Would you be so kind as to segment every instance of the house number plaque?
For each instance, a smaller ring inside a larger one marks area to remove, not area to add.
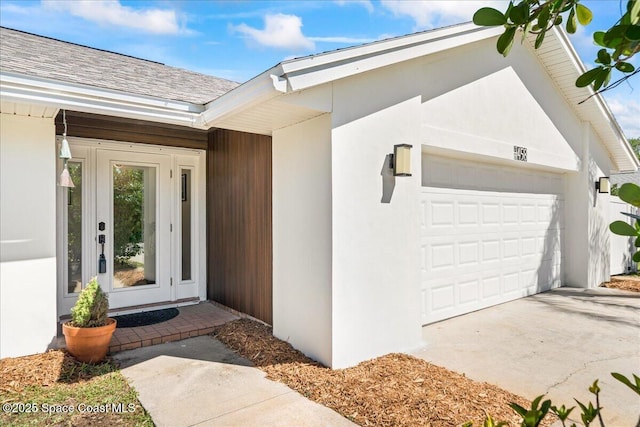
[[[514,146],[514,160],[519,161],[527,162],[527,149],[526,147]]]

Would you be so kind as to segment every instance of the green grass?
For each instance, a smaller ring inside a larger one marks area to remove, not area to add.
[[[77,425],[106,426],[114,425],[133,426],[154,426],[153,421],[137,399],[137,393],[129,385],[118,369],[110,361],[99,365],[76,364],[61,374],[59,381],[52,386],[30,386],[18,392],[1,392],[0,398],[4,410],[4,404],[27,404],[29,408],[37,409],[37,412],[7,413],[3,410],[0,414],[0,425],[7,426]],[[57,410],[66,407],[74,407],[74,413],[45,413],[45,409],[53,408]],[[117,412],[111,404],[122,404],[123,411]],[[88,412],[85,408],[96,408],[98,411]]]

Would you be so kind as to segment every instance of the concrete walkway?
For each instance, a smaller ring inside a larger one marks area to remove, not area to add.
[[[120,363],[123,374],[139,394],[139,399],[158,427],[203,426],[319,426],[351,426],[355,425],[334,411],[311,401],[282,384],[267,380],[263,372],[250,366],[250,362],[236,355],[218,341],[209,336],[194,338],[121,352],[113,357]]]
[[[604,422],[609,426],[633,426],[637,422],[640,411],[640,396],[610,376],[610,372],[618,372],[630,377],[632,373],[640,376],[640,294],[603,288],[589,290],[568,288],[561,289],[518,300],[423,327],[423,337],[427,345],[413,354],[436,364],[464,374],[475,380],[488,382],[530,399],[545,393],[557,405],[576,406],[573,396],[585,404],[594,397],[587,390],[595,379],[599,379]],[[573,414],[579,419],[577,407]]]

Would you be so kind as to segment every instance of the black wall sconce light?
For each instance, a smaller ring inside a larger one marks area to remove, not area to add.
[[[595,187],[599,194],[600,193],[610,193],[610,182],[609,177],[600,177],[595,183]]]
[[[394,152],[391,156],[390,162],[390,166],[393,170],[393,176],[411,176],[411,162],[410,151],[413,145],[407,144],[399,144],[394,146]]]

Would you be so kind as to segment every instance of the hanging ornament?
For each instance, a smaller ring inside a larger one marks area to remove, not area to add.
[[[66,137],[67,135],[66,110],[63,110],[63,121],[64,129],[60,152],[59,154],[59,158],[64,159],[71,159],[72,157],[70,148],[69,143]]]
[[[67,187],[74,188],[75,186],[71,178],[67,165],[67,161],[65,159],[63,171],[61,173],[59,185],[62,187]]]
[[[67,131],[66,112],[67,111],[63,110],[63,120],[64,128],[63,137],[60,150],[59,157],[61,159],[64,161],[64,167],[59,180],[59,185],[62,187],[67,187],[74,188],[75,186],[71,178],[68,168],[68,160],[72,158],[70,147],[68,141],[66,137]]]

